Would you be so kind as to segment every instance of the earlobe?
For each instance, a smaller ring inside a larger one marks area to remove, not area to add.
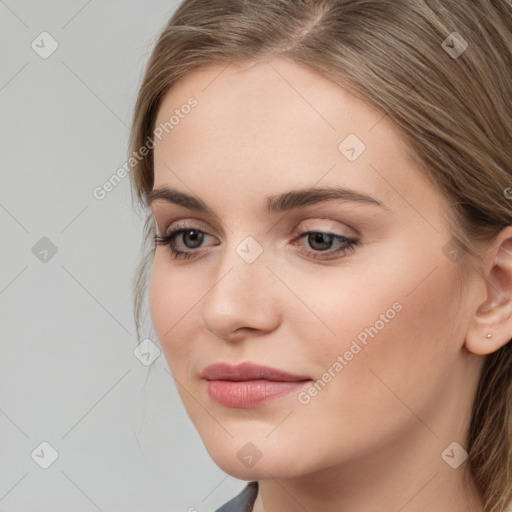
[[[512,226],[507,226],[497,237],[492,249],[485,257],[485,264],[482,269],[481,279],[486,279],[480,303],[475,312],[467,333],[464,346],[471,352],[478,355],[487,355],[496,351],[509,342],[512,337]]]

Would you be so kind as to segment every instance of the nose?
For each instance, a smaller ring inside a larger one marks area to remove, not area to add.
[[[224,253],[222,263],[211,284],[211,288],[201,303],[201,317],[203,325],[218,337],[230,341],[237,341],[249,335],[258,335],[267,334],[276,329],[281,320],[281,312],[279,306],[278,294],[280,289],[279,283],[274,274],[267,266],[268,262],[264,252],[254,261],[248,262],[239,255],[233,247]]]

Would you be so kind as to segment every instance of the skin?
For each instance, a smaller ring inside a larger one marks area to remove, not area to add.
[[[208,233],[198,248],[180,234],[173,241],[177,249],[197,253],[190,259],[172,259],[168,246],[157,246],[150,281],[150,308],[155,329],[186,409],[213,460],[226,472],[242,480],[260,480],[260,490],[254,511],[323,511],[482,512],[484,506],[469,477],[466,481],[467,461],[454,470],[440,456],[453,441],[466,448],[469,413],[485,354],[496,350],[510,339],[510,268],[509,233],[506,229],[486,255],[479,273],[466,272],[461,286],[461,264],[448,258],[442,248],[452,239],[445,219],[449,203],[407,154],[405,141],[390,122],[367,104],[311,70],[287,60],[275,59],[256,63],[209,65],[186,74],[166,95],[157,115],[157,126],[194,95],[199,103],[154,149],[155,188],[171,187],[200,198],[216,213],[212,217],[158,199],[151,206],[160,235],[181,223]],[[375,324],[396,302],[403,307],[308,404],[301,404],[294,392],[254,409],[226,408],[211,400],[199,375],[206,366],[221,361],[236,364],[247,360],[319,380],[365,328]],[[375,197],[384,207],[335,199],[290,212],[266,213],[265,197],[302,187],[338,185]],[[299,233],[310,230],[358,238],[353,250],[323,260],[314,258],[337,248],[336,238],[324,252]],[[364,142],[366,149],[355,161],[349,161],[337,147],[351,132]],[[256,239],[264,252],[249,264],[235,250],[248,235]],[[243,464],[236,453],[250,441],[262,455],[251,468]]]

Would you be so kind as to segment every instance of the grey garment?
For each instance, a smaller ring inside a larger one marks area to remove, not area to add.
[[[252,512],[254,503],[258,493],[258,481],[251,481],[246,486],[239,494],[216,510],[215,512]]]

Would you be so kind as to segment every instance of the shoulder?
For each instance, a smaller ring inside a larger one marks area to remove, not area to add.
[[[246,486],[239,494],[216,510],[215,512],[252,512],[253,506],[257,496],[258,490],[258,481],[250,481]]]

